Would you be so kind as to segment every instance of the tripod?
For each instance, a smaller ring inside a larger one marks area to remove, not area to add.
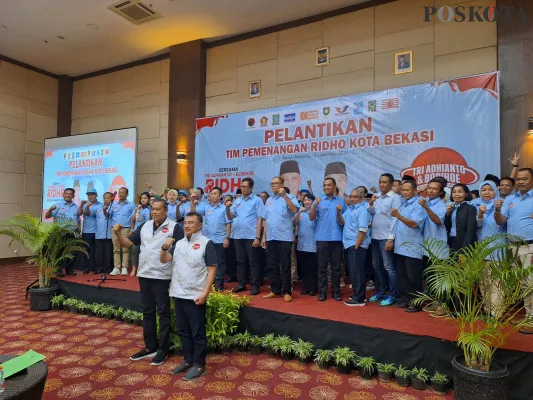
[[[98,288],[104,283],[109,280],[114,281],[126,281],[126,279],[120,278],[111,278],[107,277],[106,268],[106,259],[108,260],[110,255],[106,253],[108,248],[110,247],[105,244],[104,245],[104,249],[103,260],[104,260],[102,268],[102,276],[99,278],[88,279],[88,282],[92,282],[99,281],[101,282],[97,285]],[[109,216],[106,216],[106,240],[108,240],[107,235],[109,232]],[[111,247],[111,252],[113,251],[112,248],[112,244]]]

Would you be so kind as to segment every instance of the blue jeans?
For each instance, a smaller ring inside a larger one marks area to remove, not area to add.
[[[380,240],[372,239],[371,245],[372,247],[372,261],[375,274],[375,282],[378,296],[384,296],[385,292],[385,283],[388,279],[389,291],[389,295],[396,300],[398,297],[397,270],[394,258],[394,254],[393,250],[389,251],[385,250],[386,239]]]

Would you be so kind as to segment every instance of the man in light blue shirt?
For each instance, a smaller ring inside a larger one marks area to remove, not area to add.
[[[63,200],[55,204],[48,209],[45,215],[45,219],[54,218],[54,223],[59,222],[68,224],[68,230],[77,231],[79,227],[78,207],[72,200],[75,195],[75,190],[72,188],[66,188],[63,193]],[[58,278],[65,276],[62,270],[64,268],[66,273],[75,277],[76,273],[74,270],[75,258],[72,260],[67,260],[62,267],[57,273]]]
[[[294,237],[293,218],[298,210],[298,202],[295,196],[286,193],[284,186],[284,181],[281,176],[272,177],[271,186],[273,193],[267,200],[263,207],[262,217],[264,224],[262,243],[266,250],[268,274],[271,288],[271,293],[267,294],[264,298],[270,298],[279,297],[282,293],[286,302],[292,301],[291,272],[291,251]]]
[[[240,190],[243,195],[234,201],[226,201],[226,214],[228,219],[233,221],[232,226],[232,231],[234,240],[237,264],[238,285],[232,291],[236,293],[246,290],[246,284],[251,273],[252,281],[252,286],[251,295],[257,295],[262,282],[263,274],[257,261],[257,252],[255,248],[260,246],[262,225],[261,220],[263,205],[261,198],[252,194],[254,185],[253,178],[244,178],[241,182]]]
[[[394,178],[391,174],[385,173],[380,176],[379,183],[380,195],[372,197],[368,202],[369,206],[368,209],[373,217],[372,222],[371,242],[372,254],[372,260],[375,276],[376,294],[369,299],[370,302],[376,302],[380,301],[382,306],[388,306],[394,304],[398,298],[397,275],[397,269],[392,248],[387,249],[385,248],[389,235],[394,223],[394,219],[391,214],[392,209],[398,209],[401,204],[401,197],[393,191]],[[388,281],[389,295],[385,295],[387,283]]]
[[[366,281],[365,266],[367,249],[370,244],[370,235],[368,234],[371,217],[364,198],[364,191],[355,189],[350,193],[350,201],[352,204],[344,214],[340,218],[344,225],[343,234],[343,244],[346,251],[346,264],[349,269],[352,282],[353,296],[348,300],[343,303],[348,306],[365,306],[366,299],[365,298]]]
[[[96,272],[95,255],[95,236],[97,227],[96,226],[96,214],[92,212],[97,206],[103,204],[96,199],[98,195],[96,189],[89,189],[86,193],[88,201],[84,200],[82,201],[78,211],[78,215],[83,216],[82,233],[82,237],[88,246],[88,256],[81,255],[83,262],[84,274],[88,274],[90,272]]]
[[[127,238],[131,230],[131,217],[136,207],[133,203],[127,200],[129,190],[125,187],[121,187],[118,192],[119,202],[113,204],[109,211],[105,208],[103,212],[108,212],[110,217],[112,226],[121,225],[122,229],[119,233],[125,238]],[[114,268],[110,275],[127,275],[130,262],[129,249],[121,245],[116,233],[113,229],[113,234],[112,238],[113,244],[114,264]]]
[[[524,267],[528,267],[532,264],[533,254],[533,168],[522,168],[517,171],[516,180],[517,192],[507,197],[504,201],[500,199],[495,201],[494,219],[498,225],[502,225],[507,224],[507,233],[521,238],[525,243],[519,247],[518,252]],[[533,295],[530,294],[524,298],[524,306],[529,317],[533,316]],[[533,334],[533,327],[523,327],[520,332],[526,334]]]
[[[90,213],[95,215],[96,221],[95,246],[95,264],[98,269],[96,273],[110,273],[112,269],[113,261],[112,227],[111,222],[103,210],[112,207],[113,195],[111,192],[105,192],[103,196],[104,202],[90,207]]]
[[[214,244],[218,261],[215,282],[215,287],[218,292],[224,290],[224,276],[226,272],[226,263],[225,250],[229,248],[231,231],[231,225],[232,221],[227,218],[226,209],[221,201],[223,193],[220,187],[213,187],[209,194],[209,204],[204,208],[199,200],[191,201],[191,212],[197,212],[204,216],[202,228],[202,234],[210,239]]]
[[[323,180],[323,190],[325,197],[316,199],[310,212],[310,221],[317,220],[316,231],[317,252],[318,266],[318,280],[319,292],[318,301],[325,301],[328,284],[328,275],[327,273],[328,263],[331,263],[332,273],[331,280],[333,300],[342,301],[340,290],[340,282],[341,274],[340,265],[343,252],[342,235],[342,227],[339,222],[337,209],[340,205],[341,214],[347,208],[343,197],[335,195],[337,188],[335,178],[328,177]]]
[[[431,250],[434,255],[441,259],[447,258],[449,254],[449,249],[447,241],[447,234],[444,222],[446,211],[446,206],[443,200],[445,194],[444,189],[448,182],[443,178],[434,178],[428,184],[426,190],[427,198],[420,198],[419,203],[425,211],[427,215],[424,225],[423,234],[424,242],[427,246],[427,241],[433,240]],[[424,248],[423,255],[423,263],[425,269],[427,267],[428,259],[428,253]]]
[[[424,224],[427,216],[426,212],[418,202],[416,182],[409,180],[402,183],[401,190],[403,199],[400,209],[395,209],[391,210],[391,214],[396,220],[390,234],[386,245],[386,249],[390,248],[394,246],[398,271],[399,292],[401,297],[397,307],[402,308],[406,308],[406,312],[417,312],[421,310],[419,306],[408,304],[413,300],[417,293],[422,292],[422,249]]]

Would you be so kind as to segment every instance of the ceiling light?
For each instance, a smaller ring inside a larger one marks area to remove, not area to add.
[[[88,24],[87,23],[86,28],[94,30],[97,30],[98,28],[99,27],[95,24]]]
[[[65,37],[58,35],[57,38],[63,40],[65,39]]]

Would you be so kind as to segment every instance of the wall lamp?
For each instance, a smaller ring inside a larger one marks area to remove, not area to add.
[[[184,152],[176,152],[176,162],[179,163],[185,163],[187,160],[186,153]]]
[[[528,123],[528,134],[529,136],[533,136],[533,117],[530,117]]]

